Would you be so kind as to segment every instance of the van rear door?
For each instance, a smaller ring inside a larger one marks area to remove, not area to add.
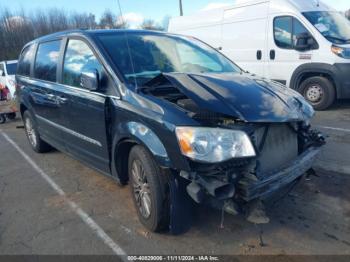
[[[224,10],[223,31],[222,37],[223,39],[223,53],[245,70],[258,75],[263,76],[265,75],[265,66],[267,61],[266,50],[267,49],[266,40],[268,18],[269,4],[268,2],[259,2],[261,3],[246,5],[248,4]]]
[[[295,50],[296,38],[297,34],[308,33],[312,32],[300,21],[303,21],[293,16],[284,14],[274,15],[270,16],[269,20],[268,49],[267,55],[268,57],[268,68],[266,76],[268,78],[289,86],[293,72],[301,65],[305,63],[311,63],[313,58],[314,50],[299,51]]]

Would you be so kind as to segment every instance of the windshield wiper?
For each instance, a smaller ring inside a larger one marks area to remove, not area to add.
[[[340,41],[344,43],[346,43],[350,41],[350,39],[347,40],[347,39],[340,38],[331,36],[324,36],[328,39],[332,39],[336,41]]]
[[[158,74],[150,79],[149,79],[139,86],[137,87],[136,92],[137,92],[147,89],[154,88],[158,81],[157,80],[163,76],[163,73],[160,73]]]

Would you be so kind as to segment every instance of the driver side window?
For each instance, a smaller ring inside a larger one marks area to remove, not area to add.
[[[63,75],[63,84],[75,87],[81,87],[80,84],[81,72],[89,70],[96,69],[100,77],[103,75],[103,67],[98,60],[88,45],[84,42],[80,40],[70,39],[68,43],[66,51],[64,60]]]
[[[293,17],[289,16],[284,16],[282,17],[276,17],[274,20],[274,36],[275,42],[277,46],[283,49],[294,49],[297,43],[297,36],[304,33],[308,33],[309,35],[309,32],[299,20]]]

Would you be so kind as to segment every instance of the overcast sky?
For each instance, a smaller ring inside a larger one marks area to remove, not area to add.
[[[39,8],[44,9],[54,7],[70,11],[93,13],[98,17],[102,14],[105,9],[113,10],[117,13],[119,12],[117,0],[36,0],[0,0],[0,7],[6,7],[15,10],[22,8],[28,11],[34,10]],[[179,12],[178,4],[178,0],[120,0],[124,15],[126,19],[132,26],[140,24],[144,18],[151,18],[157,21],[161,22],[165,16],[177,16]],[[219,6],[233,4],[236,0],[183,0],[184,10],[185,14],[190,14],[200,10],[214,8]],[[337,9],[343,11],[350,9],[350,0],[322,0]],[[304,0],[308,2],[312,0]]]

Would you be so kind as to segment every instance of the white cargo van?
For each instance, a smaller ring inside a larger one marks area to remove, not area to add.
[[[192,16],[174,18],[170,21],[169,32],[190,35],[200,39],[218,49],[244,69],[250,72],[279,82],[299,91],[318,110],[323,110],[329,107],[335,99],[350,98],[350,22],[340,13],[320,1],[314,0],[266,0],[244,1],[240,0],[234,5],[208,11],[200,12]]]

